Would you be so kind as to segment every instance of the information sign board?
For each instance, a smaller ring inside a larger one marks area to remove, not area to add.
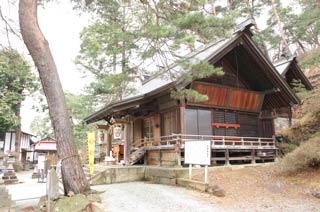
[[[211,163],[211,141],[209,140],[204,140],[206,141],[199,140],[201,141],[186,141],[185,144],[185,164],[205,165],[210,165]]]

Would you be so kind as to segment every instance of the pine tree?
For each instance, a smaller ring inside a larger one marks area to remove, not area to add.
[[[90,86],[94,93],[106,94],[111,102],[110,93],[118,94],[123,89],[128,89],[128,82],[145,74],[146,69],[153,74],[157,74],[157,67],[166,68],[172,63],[177,61],[183,63],[186,69],[196,68],[195,64],[190,64],[187,68],[183,56],[187,53],[194,50],[198,44],[205,44],[212,40],[222,38],[231,35],[230,30],[234,25],[234,16],[218,16],[212,1],[166,1],[162,0],[156,1],[126,1],[116,0],[111,3],[100,0],[92,3],[91,10],[97,14],[95,23],[84,30],[81,37],[82,41],[81,50],[78,59],[78,63],[97,77],[97,81]],[[212,65],[210,74],[219,73]],[[117,67],[121,68],[121,72],[114,71]],[[118,60],[123,57],[126,60]],[[119,78],[120,83],[116,84]],[[125,43],[125,49],[122,44]]]

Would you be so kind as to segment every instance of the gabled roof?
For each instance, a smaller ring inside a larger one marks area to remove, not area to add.
[[[287,72],[292,61],[294,57],[292,57],[288,59],[284,59],[286,58],[277,61],[273,63],[273,64],[277,70],[279,74],[282,74],[280,75],[284,76],[286,72]]]
[[[287,83],[282,78],[275,69],[271,62],[266,58],[260,50],[254,43],[251,38],[252,33],[248,31],[248,27],[253,24],[250,22],[240,27],[231,38],[221,39],[205,45],[186,55],[185,58],[196,61],[209,61],[213,64],[219,60],[238,45],[242,45],[246,44],[249,51],[254,51],[255,59],[261,61],[267,72],[268,79],[277,85],[282,92],[287,102],[299,103],[299,99],[293,92]],[[170,77],[170,72],[179,73],[187,71],[177,63],[170,64],[170,66],[151,78],[139,88],[137,93],[121,101],[115,102],[107,105],[98,111],[84,119],[84,123],[90,123],[101,120],[107,115],[111,113],[127,109],[131,107],[135,107],[138,103],[149,97],[151,97],[161,92],[177,86],[186,86],[183,79],[174,79]]]
[[[35,150],[36,152],[51,151],[57,151],[57,149],[56,142],[51,140],[40,140],[42,141],[38,141],[35,146]]]
[[[186,71],[177,63],[173,63],[166,69],[165,69],[158,74],[152,77],[141,86],[138,91],[134,96],[144,95],[176,81],[177,80],[172,77],[170,77],[170,73],[174,72],[175,73],[182,73]],[[209,61],[215,55],[212,53],[217,53],[221,50],[226,46],[227,46],[229,42],[235,40],[231,38],[229,39],[222,39],[202,46],[197,49],[193,52],[190,53],[185,56],[186,59],[191,59],[195,61]]]
[[[307,77],[306,77],[301,69],[298,64],[295,56],[293,56],[289,58],[283,58],[273,63],[279,74],[281,74],[285,79],[287,73],[290,72],[298,79],[296,80],[300,80],[302,83],[306,88],[306,89],[311,90],[313,89],[313,87]]]

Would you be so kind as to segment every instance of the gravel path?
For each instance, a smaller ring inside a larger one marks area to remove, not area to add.
[[[33,179],[31,178],[32,174],[32,171],[25,171],[16,173],[20,183],[16,184],[8,185],[6,187],[9,193],[12,197],[12,200],[16,200],[16,206],[17,206],[16,210],[19,211],[21,207],[30,206],[35,206],[38,204],[39,198],[37,198],[46,195],[46,183],[38,183],[38,179]],[[36,199],[29,199],[31,198],[35,198]],[[27,200],[22,200],[22,199],[26,199]]]
[[[106,191],[101,196],[103,205],[111,212],[126,212],[131,211],[148,212],[152,211],[153,212],[181,211],[186,212],[196,212],[209,211],[211,212],[220,211],[216,205],[207,201],[202,201],[199,196],[192,194],[195,192],[184,188],[157,184],[153,184],[142,182],[132,182],[130,183],[115,184],[107,185],[94,186],[91,188],[100,191]]]

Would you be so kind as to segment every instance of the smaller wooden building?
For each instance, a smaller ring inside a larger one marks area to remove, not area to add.
[[[50,161],[50,165],[54,165],[53,166],[57,165],[58,160],[57,149],[57,145],[56,140],[50,137],[46,137],[36,142],[35,148],[35,152],[37,153],[36,157],[40,154],[41,154],[45,155],[46,159],[46,160]]]
[[[294,80],[299,82],[308,90],[312,90],[313,88],[313,86],[312,85],[299,66],[295,56],[293,57],[287,58],[283,58],[273,63],[276,69],[280,75],[281,75],[291,88],[293,88],[293,84],[292,84]]]
[[[291,88],[292,89],[294,89],[295,83],[298,82],[302,84],[306,90],[312,90],[313,86],[312,85],[299,66],[295,56],[294,57],[286,58],[285,57],[273,63],[276,69],[283,79]],[[281,107],[283,108],[277,108],[274,114],[275,114],[274,120],[275,130],[275,134],[278,135],[282,135],[284,131],[288,129],[291,125],[294,118],[294,114],[290,106],[290,108]]]

